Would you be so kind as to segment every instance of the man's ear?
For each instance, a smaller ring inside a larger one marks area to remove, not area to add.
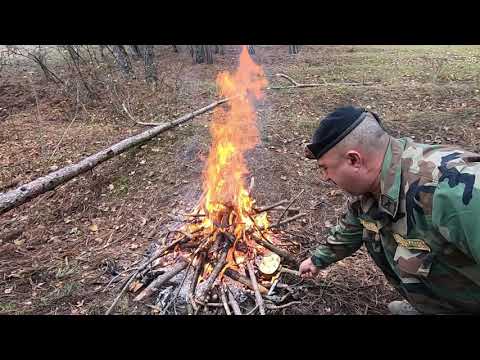
[[[362,164],[363,160],[363,159],[360,153],[354,150],[351,150],[346,153],[346,154],[349,165],[350,165],[356,168],[360,168]]]

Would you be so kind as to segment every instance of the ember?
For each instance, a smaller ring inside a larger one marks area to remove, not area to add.
[[[244,153],[254,148],[259,142],[254,101],[261,99],[267,82],[261,66],[255,64],[244,47],[240,56],[240,64],[235,73],[222,72],[217,78],[218,94],[231,99],[226,109],[218,108],[214,113],[210,128],[212,143],[203,174],[203,193],[198,204],[191,214],[187,215],[183,226],[177,230],[169,232],[164,240],[164,245],[153,251],[149,259],[130,279],[125,287],[130,286],[130,291],[136,292],[145,287],[136,297],[134,301],[140,301],[158,293],[162,286],[182,272],[185,274],[176,294],[166,305],[162,300],[162,309],[156,309],[164,313],[174,300],[189,275],[186,297],[189,313],[197,314],[211,307],[224,308],[226,313],[241,314],[240,309],[231,286],[253,290],[256,306],[261,314],[265,314],[265,296],[273,291],[272,284],[276,285],[281,270],[280,259],[295,266],[297,260],[288,252],[275,245],[279,243],[271,229],[299,218],[306,214],[299,214],[270,227],[266,211],[284,204],[286,200],[263,209],[255,207],[255,201],[251,196],[253,181],[248,189],[245,182],[248,172]],[[165,258],[171,265],[163,272],[153,275],[153,270],[165,263]],[[254,265],[259,269],[256,275]]]

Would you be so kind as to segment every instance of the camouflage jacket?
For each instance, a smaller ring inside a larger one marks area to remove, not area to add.
[[[452,146],[418,144],[408,138],[396,139],[391,137],[384,159],[381,172],[381,193],[377,195],[368,194],[353,198],[348,204],[348,210],[330,232],[325,245],[318,247],[311,256],[314,264],[323,268],[355,252],[364,244],[371,256],[393,286],[422,313],[480,313],[480,156]]]

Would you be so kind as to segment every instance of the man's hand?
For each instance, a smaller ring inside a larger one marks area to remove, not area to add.
[[[309,278],[317,275],[319,271],[319,268],[313,264],[311,258],[309,258],[305,260],[300,264],[299,271],[300,275],[305,278]]]

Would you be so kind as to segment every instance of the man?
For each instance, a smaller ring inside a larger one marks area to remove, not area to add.
[[[377,115],[363,109],[347,106],[336,110],[323,119],[314,134],[312,142],[305,148],[307,157],[317,161],[322,179],[335,184],[353,196],[348,203],[348,210],[330,232],[325,244],[318,247],[309,258],[301,263],[299,271],[305,277],[314,276],[321,269],[352,254],[365,244],[368,252],[390,282],[407,301],[394,301],[387,306],[392,314],[417,314],[480,313],[480,156],[452,146],[418,144],[407,138],[395,139],[385,132]]]

